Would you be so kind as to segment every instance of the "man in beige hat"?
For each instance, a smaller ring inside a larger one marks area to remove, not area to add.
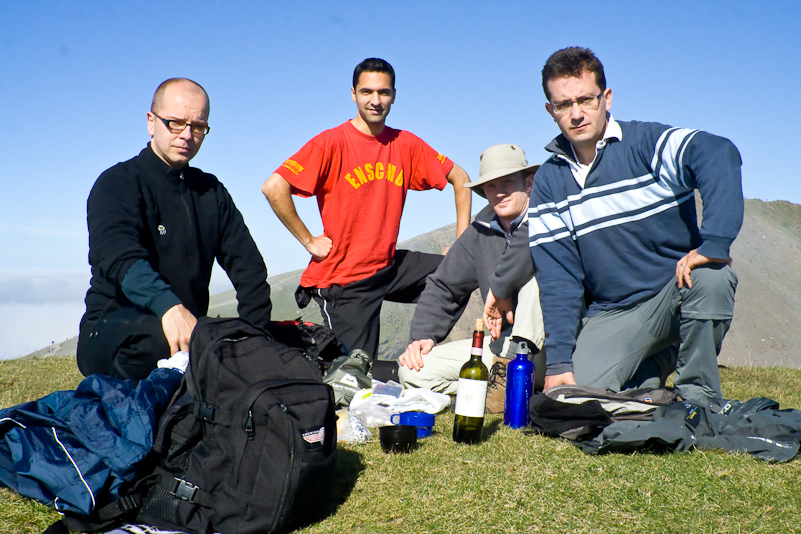
[[[527,212],[530,192],[538,165],[529,165],[521,147],[510,144],[501,144],[490,147],[481,154],[480,179],[464,184],[490,203],[477,214],[474,221],[455,242],[436,271],[428,277],[425,289],[420,297],[411,324],[409,345],[399,360],[401,382],[408,387],[421,387],[453,395],[456,391],[459,370],[469,356],[471,340],[461,340],[437,346],[449,333],[463,312],[474,290],[479,289],[484,300],[489,290],[488,279],[506,252],[512,236],[517,231],[527,235]],[[491,370],[487,407],[489,413],[502,413],[505,378],[505,363],[517,350],[519,341],[525,340],[534,353],[543,345],[544,333],[539,305],[539,292],[535,279],[531,278],[518,295],[519,305],[514,326],[504,323],[501,338],[492,341],[486,335],[483,357],[485,363]]]

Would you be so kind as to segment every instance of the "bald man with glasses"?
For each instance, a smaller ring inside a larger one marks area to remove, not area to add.
[[[210,130],[208,95],[198,83],[184,78],[172,78],[162,83],[155,92],[151,108],[147,115],[147,127],[151,140],[138,156],[114,166],[102,173],[92,188],[87,205],[92,280],[86,298],[86,312],[81,321],[77,354],[78,366],[84,375],[101,374],[136,380],[144,379],[160,360],[188,347],[198,317],[207,314],[209,302],[209,285],[214,260],[226,271],[236,290],[239,316],[265,328],[270,321],[271,305],[266,266],[240,214],[226,189],[215,177],[189,165]]]

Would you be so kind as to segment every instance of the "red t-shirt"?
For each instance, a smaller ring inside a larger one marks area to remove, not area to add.
[[[408,132],[386,127],[379,136],[365,135],[348,121],[337,127],[323,132],[311,140],[275,171],[290,183],[293,194],[305,197],[316,196],[325,233],[333,242],[332,250],[325,260],[318,262],[313,259],[301,277],[301,286],[325,288],[335,284],[342,285],[367,278],[393,261],[402,212],[408,190],[444,189],[453,162],[433,149],[418,137]]]

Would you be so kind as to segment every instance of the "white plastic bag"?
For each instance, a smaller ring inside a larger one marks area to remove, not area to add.
[[[398,389],[382,387],[382,383],[374,381],[375,388],[361,390],[354,395],[350,405],[350,413],[359,419],[364,426],[372,428],[393,424],[390,417],[394,414],[409,411],[419,411],[434,414],[441,412],[449,405],[451,399],[448,395],[431,391],[423,388]],[[375,391],[383,391],[389,394],[382,394]]]
[[[398,413],[408,411],[419,411],[434,414],[439,413],[449,406],[450,402],[450,397],[446,394],[435,392],[422,388],[408,388],[403,391],[403,395],[392,403],[392,406]]]
[[[337,442],[356,443],[369,441],[373,436],[369,429],[362,423],[360,419],[356,416],[347,408],[342,408],[336,412],[338,417],[337,424]]]
[[[393,413],[397,413],[389,406],[398,399],[391,395],[375,394],[373,388],[361,390],[354,395],[350,405],[350,411],[355,416],[368,428],[373,428],[392,424],[390,418]]]

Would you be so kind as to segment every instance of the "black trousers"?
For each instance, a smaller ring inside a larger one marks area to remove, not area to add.
[[[427,276],[436,270],[442,260],[442,255],[424,253],[397,249],[393,263],[366,279],[343,285],[336,285],[326,288],[307,288],[299,287],[296,296],[299,305],[305,308],[304,299],[308,304],[308,297],[313,298],[320,307],[324,324],[330,328],[348,351],[360,349],[367,353],[375,363],[378,355],[381,305],[385,301],[404,303],[416,303],[425,286]]]
[[[97,321],[83,320],[81,324],[77,349],[77,363],[82,375],[101,374],[124,379],[142,380],[148,376],[152,370],[156,368],[158,360],[170,357],[170,348],[163,331],[160,319],[151,313],[132,306],[126,306],[108,314]]]

